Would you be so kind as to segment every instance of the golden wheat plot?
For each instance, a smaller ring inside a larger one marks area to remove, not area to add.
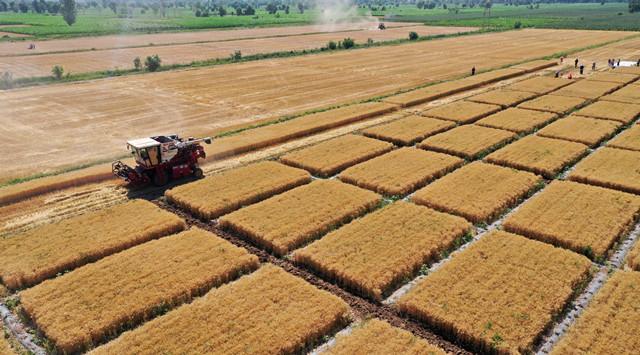
[[[454,122],[420,116],[412,115],[392,122],[369,128],[363,131],[363,134],[369,137],[375,138],[391,142],[398,145],[411,145],[424,139],[429,136],[443,132],[456,126]]]
[[[399,196],[408,194],[462,165],[463,159],[444,154],[424,151],[416,148],[404,147],[350,168],[339,174],[340,180],[389,196]]]
[[[626,233],[638,218],[640,211],[640,197],[623,192],[592,186],[570,181],[557,181],[553,182],[539,194],[527,202],[504,222],[503,226],[506,230],[576,251],[597,259],[605,257],[608,251],[620,237]]]
[[[516,83],[506,86],[505,89],[510,90],[518,91],[529,92],[540,94],[546,94],[572,84],[575,82],[559,78],[555,78],[547,76],[538,76],[535,77],[516,82]]]
[[[627,103],[636,104],[640,103],[640,94],[639,85],[629,85],[625,87],[601,98],[601,100],[605,101],[609,101]]]
[[[161,209],[149,202],[142,200],[135,200],[130,202],[65,220],[51,225],[45,225],[7,239],[0,240],[0,275],[4,284],[10,288],[19,288],[33,285],[60,272],[77,267],[144,242],[177,232],[185,228],[185,223],[178,217]]]
[[[460,126],[448,131],[428,138],[422,141],[417,147],[455,155],[468,159],[474,159],[489,152],[513,139],[517,136],[515,133],[504,130],[473,125]]]
[[[58,350],[63,353],[73,353],[104,340],[107,336],[115,334],[124,326],[130,326],[155,315],[159,307],[169,307],[190,301],[192,297],[258,268],[259,264],[257,257],[213,234],[199,229],[192,229],[176,235],[149,242],[103,259],[55,279],[43,283],[21,293],[21,303],[25,311],[47,338],[52,340]]]
[[[529,92],[498,89],[479,94],[465,99],[465,100],[474,102],[497,105],[504,107],[509,107],[518,105],[520,103],[538,96],[538,94]]]
[[[417,191],[411,198],[413,202],[450,213],[462,216],[475,223],[492,221],[508,208],[514,205],[542,182],[542,178],[530,173],[480,162],[473,162]]]
[[[627,84],[637,80],[639,76],[635,74],[622,73],[612,72],[599,72],[590,76],[585,80],[592,81],[600,81],[618,83],[623,84]]]
[[[541,137],[533,135],[523,138],[500,149],[488,155],[484,160],[488,162],[518,169],[525,170],[539,174],[549,179],[556,177],[564,168],[571,165],[582,157],[588,153],[588,147],[584,144],[563,140]]]
[[[640,293],[638,289],[640,282],[640,272],[630,271],[616,271],[596,294],[583,313],[551,352],[552,355],[587,354],[632,354],[637,353],[640,346],[640,306]]]
[[[627,124],[631,122],[640,116],[640,104],[634,104],[606,101],[598,101],[575,112],[575,115],[584,116],[595,118],[607,119],[621,122]]]
[[[631,66],[633,67],[620,67],[615,69],[615,72],[618,73],[631,74],[640,75],[640,67],[635,66],[637,67]]]
[[[265,265],[255,272],[236,281],[213,290],[202,297],[146,324],[95,350],[92,355],[133,353],[142,355],[169,354],[203,354],[207,353],[230,354],[286,354],[299,353],[316,343],[323,337],[345,325],[349,320],[349,307],[344,301],[328,292],[319,289],[273,265]]]
[[[536,341],[569,301],[575,288],[587,277],[591,264],[587,258],[553,246],[501,231],[493,231],[453,258],[436,271],[430,274],[399,300],[398,306],[400,310],[439,329],[447,336],[470,345],[480,352],[531,353]]]
[[[569,97],[550,95],[545,95],[520,104],[518,107],[519,108],[549,112],[560,114],[564,114],[586,103],[586,99],[574,97]]]
[[[572,97],[576,97],[593,100],[610,93],[622,86],[622,84],[617,83],[581,80],[574,84],[562,88],[552,93],[555,95]]]
[[[558,117],[555,114],[548,112],[529,110],[518,108],[510,108],[484,118],[477,122],[475,124],[482,126],[507,130],[518,133],[526,133],[545,125]]]
[[[640,271],[640,242],[636,241],[635,245],[630,251],[627,257],[627,263],[629,267],[637,271]]]
[[[357,135],[349,134],[289,153],[279,158],[283,163],[308,170],[313,174],[317,176],[324,177],[332,176],[346,168],[385,153],[393,149],[393,144]]]
[[[327,232],[334,227],[363,214],[377,206],[381,200],[380,196],[372,192],[335,180],[317,180],[307,185],[299,187],[256,204],[244,208],[220,218],[220,224],[223,228],[230,229],[277,254],[283,255],[301,245]]]
[[[400,201],[354,221],[306,247],[295,252],[294,257],[295,261],[309,266],[330,280],[337,280],[340,284],[361,294],[379,301],[391,292],[403,281],[413,276],[423,264],[428,263],[438,258],[441,252],[453,247],[455,240],[471,230],[471,224],[462,218],[453,216],[406,202]]]
[[[536,71],[548,68],[554,66],[558,64],[555,60],[549,60],[541,59],[539,60],[535,60],[515,65],[511,68],[524,70],[528,72]]]
[[[204,219],[213,219],[242,207],[262,200],[300,185],[305,184],[311,181],[311,177],[306,171],[270,161],[265,161],[243,167],[233,169],[190,183],[179,186],[165,192],[168,201],[177,205]]]
[[[419,114],[429,117],[437,118],[452,121],[459,123],[470,123],[500,110],[501,106],[473,102],[461,100],[423,111]]]
[[[350,334],[337,337],[336,344],[329,348],[325,353],[329,355],[341,355],[364,354],[378,355],[397,354],[405,354],[446,355],[445,351],[423,339],[417,337],[409,332],[393,326],[384,321],[373,318],[356,325]]]
[[[614,138],[612,140],[608,141],[606,145],[612,147],[631,150],[640,151],[640,124],[636,124],[622,132]]]
[[[2,330],[2,332],[0,332],[0,354],[5,355],[10,355],[17,354],[12,348],[8,340],[5,336],[6,332],[7,332],[4,328],[0,322],[0,330]]]
[[[570,180],[606,187],[637,194],[640,194],[640,152],[613,148],[609,148],[605,147],[597,151],[578,163],[569,176]]]
[[[313,114],[282,122],[244,131],[237,134],[219,139],[215,145],[208,149],[208,154],[215,159],[227,157],[270,146],[323,131],[394,111],[398,107],[387,103],[373,102],[368,102]]]
[[[538,135],[544,137],[562,139],[585,144],[593,147],[605,140],[611,137],[622,127],[622,123],[610,120],[596,119],[588,117],[571,115],[571,116],[558,120],[538,131]]]

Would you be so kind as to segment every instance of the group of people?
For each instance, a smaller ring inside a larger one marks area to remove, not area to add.
[[[614,59],[608,59],[608,66],[611,68],[619,67],[620,65],[620,59],[617,59],[617,61]],[[640,64],[640,59],[639,62]]]

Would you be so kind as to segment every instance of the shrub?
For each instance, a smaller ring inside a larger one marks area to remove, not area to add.
[[[147,57],[144,64],[147,70],[151,72],[155,72],[159,69],[161,65],[161,61],[160,57],[156,54],[157,55],[149,56]]]
[[[345,49],[349,49],[354,47],[355,46],[355,42],[352,38],[346,37],[348,38],[343,39],[342,43],[342,47]]]
[[[8,72],[4,72],[0,73],[0,89],[9,89],[13,87],[13,75],[11,72],[7,71]]]
[[[52,69],[51,71],[53,75],[57,80],[61,80],[63,76],[64,72],[63,66],[55,65]]]
[[[522,22],[520,21],[516,21],[514,24],[514,28],[516,29],[520,29],[522,26]]]
[[[409,32],[409,40],[417,40],[419,37],[418,33],[414,31],[410,31],[412,32]]]
[[[241,60],[242,58],[242,54],[240,50],[235,50],[233,54],[230,55],[231,60],[236,61]]]
[[[333,50],[337,49],[337,43],[334,41],[329,41],[327,45],[327,47],[329,50]]]
[[[141,59],[138,57],[136,57],[133,61],[134,66],[135,70],[140,70],[142,66]]]

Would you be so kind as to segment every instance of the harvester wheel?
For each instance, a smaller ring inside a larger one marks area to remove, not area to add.
[[[203,177],[203,170],[200,168],[195,168],[193,172],[193,176],[198,179],[199,179]]]
[[[153,177],[153,182],[155,186],[162,186],[166,185],[168,181],[168,177],[166,173],[161,172],[157,172]]]

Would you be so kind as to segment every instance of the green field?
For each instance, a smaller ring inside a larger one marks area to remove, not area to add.
[[[572,29],[625,30],[636,31],[640,30],[640,13],[628,13],[628,3],[606,3],[602,5],[598,3],[554,4],[539,4],[532,9],[524,5],[517,6],[495,5],[491,8],[490,14],[485,15],[483,7],[465,8],[459,7],[457,15],[452,9],[452,4],[448,9],[438,8],[429,10],[425,9],[419,9],[415,6],[388,7],[385,11],[374,11],[374,15],[384,15],[387,21],[408,21],[423,22],[430,25],[477,26],[508,28],[513,28],[516,22],[520,22],[525,27]]]
[[[15,24],[23,24],[30,25],[30,27],[15,27],[1,28],[2,31],[26,34],[42,38],[64,37],[94,35],[102,35],[120,33],[143,33],[167,31],[195,30],[213,28],[244,27],[267,26],[312,23],[318,13],[314,11],[306,11],[302,15],[293,9],[289,15],[281,11],[275,15],[269,14],[262,9],[257,10],[255,16],[225,16],[195,17],[192,10],[180,8],[176,9],[172,8],[167,9],[165,18],[150,12],[141,15],[140,8],[134,11],[132,18],[120,18],[109,9],[92,9],[78,11],[77,22],[72,26],[68,26],[64,21],[61,15],[55,15],[28,13],[0,12],[0,25]]]

